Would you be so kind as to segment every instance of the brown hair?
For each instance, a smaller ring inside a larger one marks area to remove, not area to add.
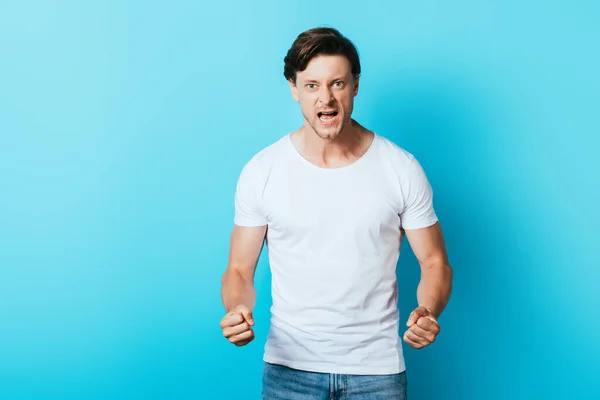
[[[352,75],[356,78],[360,75],[361,69],[359,57],[357,50],[353,43],[334,28],[318,27],[306,31],[302,33],[296,38],[284,59],[284,75],[287,80],[291,80],[295,83],[297,73],[305,70],[309,62],[314,58],[321,55],[343,55],[350,61]]]

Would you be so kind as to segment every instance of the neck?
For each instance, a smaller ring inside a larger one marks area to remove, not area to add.
[[[306,125],[301,128],[292,135],[293,142],[301,154],[310,161],[323,167],[336,167],[346,165],[355,161],[363,155],[369,147],[371,142],[372,134],[355,120],[351,120],[341,133],[334,138],[330,139],[324,139],[318,136],[311,127]]]

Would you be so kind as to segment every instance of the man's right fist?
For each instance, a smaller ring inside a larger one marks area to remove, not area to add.
[[[255,336],[251,327],[255,324],[254,323],[251,311],[246,305],[239,305],[228,312],[220,323],[221,329],[222,327],[224,337],[237,346],[244,346],[253,340]]]

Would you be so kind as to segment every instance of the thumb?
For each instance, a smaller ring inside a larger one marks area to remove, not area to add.
[[[249,308],[245,307],[243,307],[241,311],[242,314],[249,325],[253,326],[254,324],[253,315],[252,317],[252,312]]]
[[[417,308],[409,315],[409,318],[406,325],[410,327],[412,325],[421,317],[424,316],[429,315],[429,311],[423,306],[421,306]]]

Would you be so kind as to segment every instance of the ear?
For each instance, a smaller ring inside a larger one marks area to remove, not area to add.
[[[299,101],[298,89],[295,82],[291,79],[289,80],[288,81],[288,85],[289,84],[293,99],[297,102]]]
[[[354,75],[354,91],[353,96],[356,97],[358,93],[359,85],[360,76],[356,75],[355,77]]]

